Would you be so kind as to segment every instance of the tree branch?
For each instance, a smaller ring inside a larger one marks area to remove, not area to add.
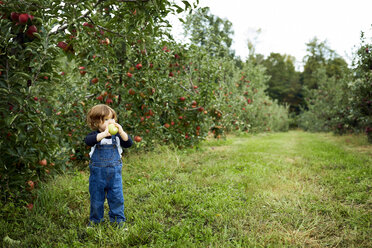
[[[195,92],[191,91],[185,87],[183,85],[179,84],[180,87],[184,89],[184,90],[189,92],[193,94],[195,94]]]
[[[98,28],[103,30],[117,35],[121,37],[126,38],[126,37],[119,33],[108,29],[102,26],[98,25],[95,24],[93,20],[89,17],[85,17],[88,18],[90,22],[94,25],[98,27]]]
[[[119,0],[116,2],[149,2],[149,0]]]
[[[57,30],[48,34],[48,36],[53,35],[61,31],[66,29],[68,26],[68,24],[63,24],[65,25],[60,26]],[[91,10],[88,10],[86,13],[76,19],[81,19],[87,17],[91,12]],[[105,1],[107,0],[98,0],[98,2],[94,5],[92,9],[94,9],[100,4]]]

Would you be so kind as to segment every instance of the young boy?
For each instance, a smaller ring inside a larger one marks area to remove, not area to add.
[[[87,123],[93,131],[86,136],[85,141],[87,145],[92,147],[90,153],[90,176],[89,181],[90,203],[90,224],[96,224],[104,221],[104,203],[106,196],[110,209],[109,214],[110,222],[119,224],[121,227],[126,220],[124,213],[124,203],[122,181],[121,170],[122,172],[122,162],[121,158],[122,148],[130,148],[133,142],[130,137],[117,122],[117,116],[115,111],[107,105],[100,104],[91,108],[87,115]],[[108,128],[109,124],[114,124],[118,129],[118,134],[111,135]]]

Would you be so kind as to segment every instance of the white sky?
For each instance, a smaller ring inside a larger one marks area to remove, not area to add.
[[[266,58],[272,52],[293,55],[296,59],[296,65],[297,69],[302,69],[302,60],[306,53],[306,45],[312,38],[316,37],[321,41],[327,41],[328,46],[350,63],[356,46],[360,44],[360,37],[361,31],[364,31],[368,37],[372,37],[372,0],[262,0],[200,0],[200,7],[209,6],[211,13],[224,19],[228,19],[233,24],[234,36],[234,42],[232,46],[238,56],[244,59],[248,56],[247,40],[255,40],[256,48],[256,53],[264,54]],[[176,20],[176,18],[172,18],[171,22],[173,26],[172,32],[176,39],[181,37],[182,26]],[[257,37],[256,30],[261,29],[261,32]],[[184,6],[181,2],[180,6]]]

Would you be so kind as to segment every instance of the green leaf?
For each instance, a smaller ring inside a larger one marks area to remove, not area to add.
[[[8,117],[6,121],[7,125],[10,126],[12,125],[14,121],[18,116],[18,114],[16,114],[16,115]]]
[[[39,33],[35,32],[34,34],[33,32],[33,36],[39,39],[41,39],[41,35]]]
[[[186,8],[185,9],[191,8],[191,6],[189,2],[187,1],[182,1],[185,5]]]
[[[5,88],[0,88],[0,92],[2,92],[6,94],[9,94],[9,90]]]
[[[173,6],[177,9],[176,12],[179,13],[183,12],[185,10],[179,6],[175,4]]]
[[[31,75],[23,72],[16,72],[13,76],[12,78],[17,76],[22,77],[27,80],[31,79]]]
[[[40,127],[41,126],[41,122],[40,118],[37,117],[34,117],[30,119],[32,120]]]

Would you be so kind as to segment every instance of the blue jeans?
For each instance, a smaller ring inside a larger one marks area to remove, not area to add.
[[[90,222],[97,223],[103,222],[104,218],[104,203],[106,197],[110,208],[109,214],[110,222],[115,222],[119,224],[126,221],[124,213],[124,202],[122,180],[122,162],[117,147],[115,135],[112,138],[112,145],[105,145],[97,144],[91,158],[90,165],[89,189],[90,195]]]

